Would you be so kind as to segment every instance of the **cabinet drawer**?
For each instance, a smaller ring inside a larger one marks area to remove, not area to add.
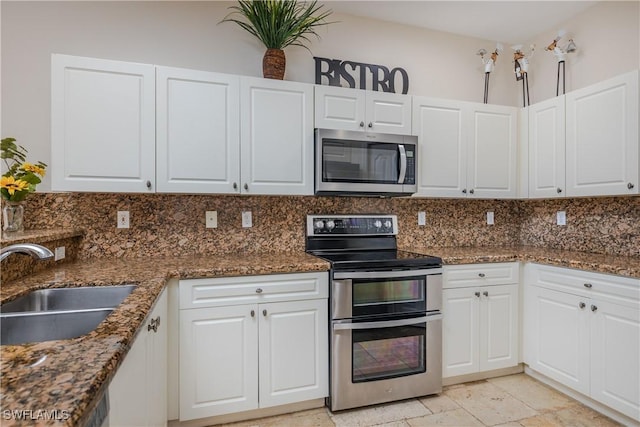
[[[519,281],[519,262],[512,262],[510,263],[495,263],[475,264],[444,266],[443,278],[444,280],[443,288],[455,288],[477,286],[489,286],[494,285],[517,284]]]
[[[640,304],[640,279],[612,275],[538,264],[529,264],[526,271],[526,285],[533,284],[546,288],[592,298],[600,299],[622,304]]]
[[[316,272],[312,273],[299,273],[270,275],[193,279],[179,280],[180,309],[184,309],[267,302],[324,298],[328,298],[328,272]]]

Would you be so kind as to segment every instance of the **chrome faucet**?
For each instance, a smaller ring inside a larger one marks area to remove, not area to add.
[[[4,260],[8,256],[13,253],[18,253],[30,255],[34,258],[40,260],[46,260],[54,257],[53,252],[47,248],[43,246],[37,244],[29,243],[24,243],[22,244],[16,244],[5,247],[0,249],[0,261]]]

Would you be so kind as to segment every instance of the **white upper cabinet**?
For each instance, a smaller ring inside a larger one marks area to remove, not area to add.
[[[348,88],[315,85],[315,128],[321,128],[360,131],[405,135],[411,135],[411,97],[407,95],[383,92],[361,90]]]
[[[157,192],[193,193],[223,193],[234,192],[233,187],[234,181],[238,187],[240,172],[240,108],[239,99],[240,77],[231,75],[158,66],[156,70],[157,104],[156,117],[157,121],[156,146],[157,170]]]
[[[413,108],[413,134],[418,135],[419,141],[418,155],[419,159],[418,196],[441,197],[511,198],[517,197],[517,108],[420,97],[414,97]]]
[[[52,54],[52,122],[51,157],[52,189],[66,191],[153,192],[155,188],[155,82],[153,65],[131,63]]]
[[[314,140],[313,125],[313,85],[303,83],[279,81],[266,79],[242,77],[241,82],[241,191],[248,194],[299,195],[313,195]]]
[[[638,194],[640,186],[639,173],[640,168],[638,122],[639,118],[638,70],[579,90],[566,94],[566,180],[568,196],[617,195]]]
[[[528,138],[529,150],[529,198],[547,198],[565,196],[565,97],[564,95],[529,106],[529,134]]]

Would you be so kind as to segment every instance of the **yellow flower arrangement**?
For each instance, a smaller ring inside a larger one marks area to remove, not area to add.
[[[4,200],[16,202],[24,200],[27,195],[36,190],[36,185],[40,183],[42,177],[44,177],[47,165],[39,161],[35,164],[26,162],[27,149],[15,143],[16,138],[5,138],[1,140],[0,149],[0,157],[4,160],[7,170],[0,179],[0,194]]]

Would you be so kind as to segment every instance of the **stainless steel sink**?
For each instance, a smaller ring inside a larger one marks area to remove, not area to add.
[[[136,285],[123,285],[119,286],[82,287],[72,288],[61,288],[36,290],[0,306],[0,313],[33,312],[90,309],[99,308],[113,308],[119,305],[136,287]]]
[[[0,344],[22,344],[26,343],[75,338],[86,334],[94,330],[114,309],[107,308],[78,311],[12,313],[2,314],[0,321]]]
[[[24,343],[76,338],[92,331],[135,289],[137,285],[120,285],[116,286],[61,288],[36,290],[0,306],[0,344],[24,344]]]

